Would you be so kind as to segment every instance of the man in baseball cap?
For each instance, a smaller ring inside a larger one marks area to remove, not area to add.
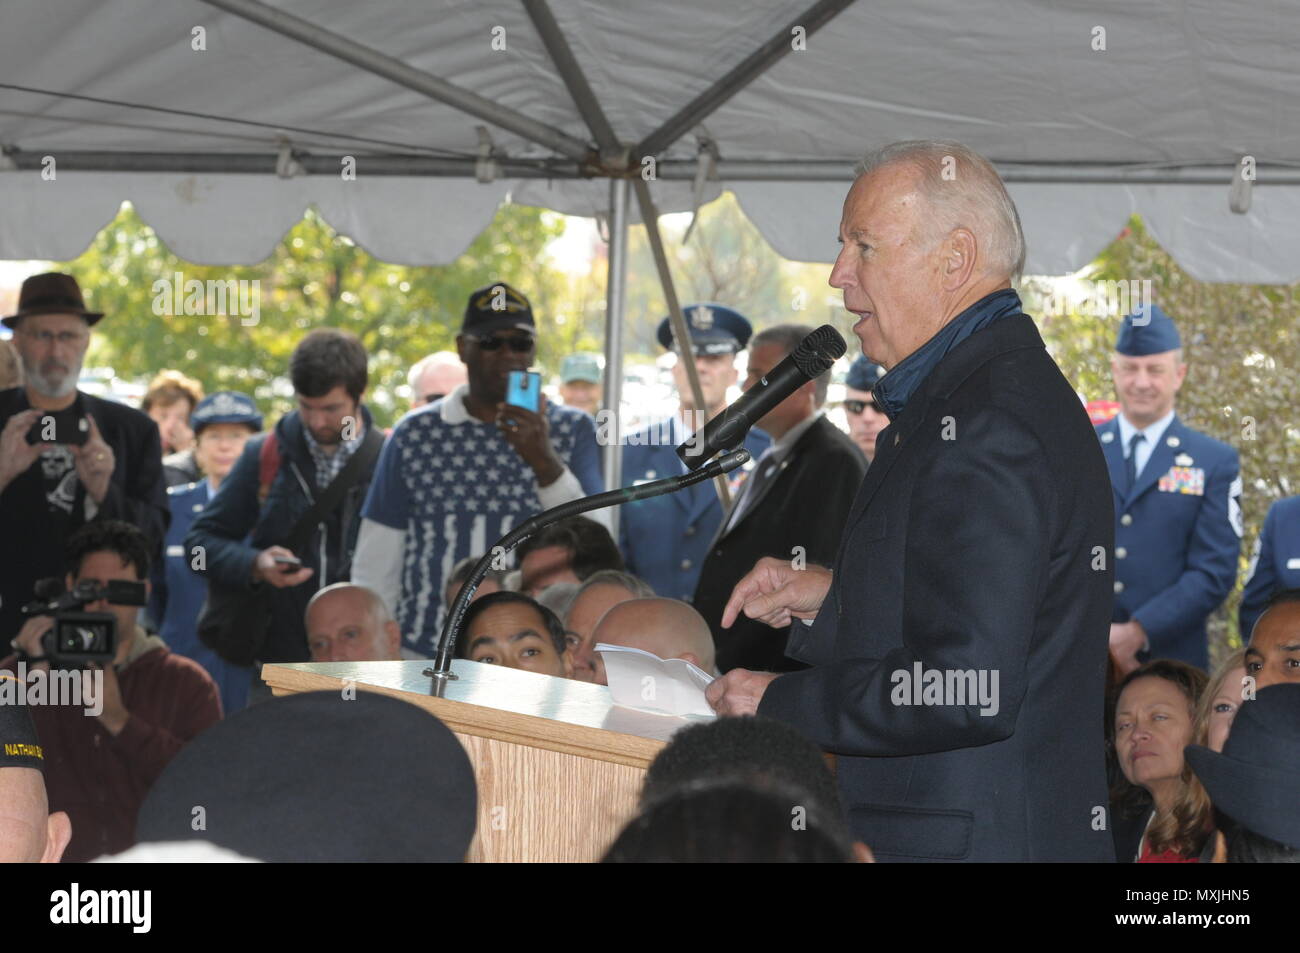
[[[492,332],[511,329],[535,333],[536,329],[534,316],[528,299],[520,292],[502,281],[478,289],[470,295],[464,312],[461,333],[465,335],[484,335]]]
[[[65,811],[50,813],[43,774],[45,758],[27,707],[17,699],[23,688],[17,676],[9,672],[0,672],[0,863],[23,862],[58,863],[71,837],[71,823]]]
[[[573,407],[595,416],[600,406],[602,374],[600,360],[597,355],[586,353],[566,355],[561,364],[561,374],[560,395],[565,405]]]
[[[432,655],[441,630],[443,606],[424,594],[444,592],[452,566],[476,554],[532,514],[604,489],[594,419],[577,409],[548,402],[540,392],[536,409],[506,404],[511,372],[527,372],[536,358],[536,325],[530,302],[518,291],[500,280],[470,294],[456,346],[469,380],[430,406],[406,415],[395,427],[382,452],[366,502],[350,581],[371,588],[394,612],[410,651]]]

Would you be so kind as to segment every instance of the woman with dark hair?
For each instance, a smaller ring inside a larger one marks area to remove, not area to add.
[[[1122,862],[1198,862],[1203,852],[1213,850],[1211,805],[1205,790],[1184,759],[1184,748],[1195,740],[1193,732],[1198,703],[1208,681],[1203,671],[1180,661],[1162,659],[1149,662],[1130,672],[1118,685],[1114,714],[1113,744],[1123,778],[1112,793],[1112,817],[1117,859]]]

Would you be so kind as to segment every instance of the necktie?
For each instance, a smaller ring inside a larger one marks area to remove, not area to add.
[[[731,518],[728,522],[728,529],[735,525],[758,498],[764,486],[774,477],[776,472],[780,469],[773,452],[773,447],[769,446],[759,458],[754,469],[742,487],[740,495],[734,505]]]
[[[1139,444],[1145,440],[1144,433],[1136,432],[1129,440],[1129,450],[1125,465],[1127,484],[1125,490],[1130,491],[1135,484],[1137,472],[1136,461],[1136,455]]]

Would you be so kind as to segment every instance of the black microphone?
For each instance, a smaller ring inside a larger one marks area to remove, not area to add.
[[[676,449],[677,455],[689,469],[697,469],[719,453],[738,447],[755,423],[801,386],[830,369],[834,362],[846,353],[847,346],[843,337],[831,325],[823,325],[805,337],[793,351],[732,404],[712,419],[698,432]]]

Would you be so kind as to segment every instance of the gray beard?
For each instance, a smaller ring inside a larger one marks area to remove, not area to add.
[[[43,396],[52,399],[58,399],[70,395],[76,388],[81,369],[80,362],[74,367],[70,367],[67,374],[57,386],[41,375],[37,369],[30,366],[24,361],[25,382]]]

